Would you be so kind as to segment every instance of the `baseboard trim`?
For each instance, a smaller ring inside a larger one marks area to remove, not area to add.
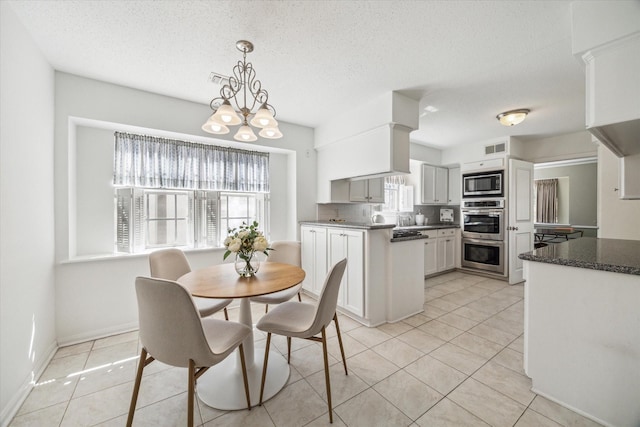
[[[59,347],[62,347],[72,345],[120,334],[138,330],[139,326],[138,322],[132,322],[130,323],[122,324],[117,326],[86,332],[79,334],[67,336],[59,337],[58,342]]]
[[[18,412],[20,408],[29,395],[35,384],[54,357],[58,347],[57,343],[54,340],[45,351],[46,357],[43,358],[37,367],[24,381],[18,392],[11,398],[0,414],[0,426],[7,427],[11,422]]]
[[[615,427],[615,426],[590,414],[589,414],[584,411],[567,404],[560,400],[546,393],[540,391],[532,386],[531,391],[559,405],[570,410],[606,427]]]

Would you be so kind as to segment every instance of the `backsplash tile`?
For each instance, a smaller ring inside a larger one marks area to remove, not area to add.
[[[340,219],[351,222],[370,222],[373,214],[380,213],[381,205],[376,205],[352,203],[334,203],[330,204],[317,204],[317,220],[323,220]],[[413,212],[404,212],[400,213],[390,212],[386,212],[382,213],[385,218],[385,223],[394,224],[399,224],[398,215],[410,215],[409,224],[415,224],[415,215],[419,212],[425,215],[426,225],[440,223],[440,208],[449,208],[454,210],[454,223],[459,224],[460,220],[459,206],[421,205],[415,205]]]

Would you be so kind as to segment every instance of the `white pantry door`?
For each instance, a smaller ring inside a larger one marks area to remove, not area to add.
[[[509,177],[508,216],[508,228],[507,226],[509,260],[508,265],[510,285],[523,281],[523,261],[518,258],[519,254],[533,250],[533,163],[510,159],[508,173]]]

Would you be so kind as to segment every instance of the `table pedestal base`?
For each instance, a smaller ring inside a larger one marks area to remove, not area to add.
[[[200,400],[209,406],[221,410],[239,410],[247,408],[242,372],[239,356],[236,351],[236,355],[231,355],[222,362],[209,369],[197,381],[197,394]],[[285,358],[276,351],[269,351],[267,374],[263,398],[263,402],[271,398],[283,388],[289,377],[290,370]],[[255,407],[259,403],[262,368],[264,360],[264,348],[256,348],[252,362],[247,359],[247,372],[250,394],[251,405]]]

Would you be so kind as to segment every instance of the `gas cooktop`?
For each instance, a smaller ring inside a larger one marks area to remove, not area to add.
[[[394,230],[393,233],[393,238],[407,237],[418,236],[421,234],[419,230]]]

